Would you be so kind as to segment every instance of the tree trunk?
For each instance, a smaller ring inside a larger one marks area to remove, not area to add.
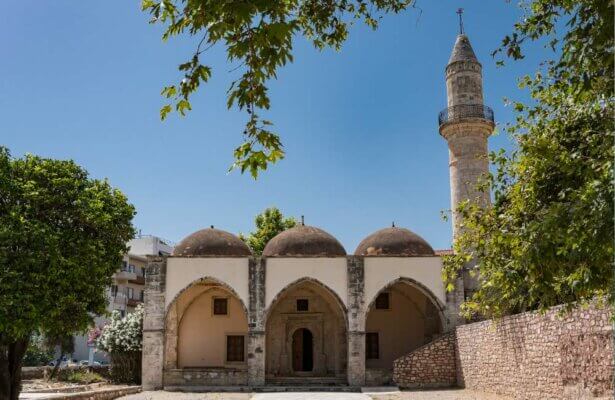
[[[21,390],[21,371],[23,360],[29,341],[28,337],[17,340],[7,341],[0,334],[0,400],[18,400],[19,394]]]

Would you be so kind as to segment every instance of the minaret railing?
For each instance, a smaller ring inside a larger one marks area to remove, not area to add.
[[[438,117],[439,127],[447,123],[470,118],[478,118],[494,122],[494,112],[490,107],[479,104],[465,104],[461,105],[458,105],[446,108],[440,112]]]

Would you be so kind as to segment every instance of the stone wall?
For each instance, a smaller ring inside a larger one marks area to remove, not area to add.
[[[599,397],[613,398],[613,338],[612,311],[607,308],[601,310],[595,307],[575,310],[563,318],[558,315],[562,308],[556,307],[543,314],[529,312],[507,317],[497,321],[486,321],[460,326],[456,330],[456,345],[458,384],[469,389],[491,392],[519,399],[587,399]]]
[[[164,371],[164,378],[165,390],[172,390],[183,387],[228,386],[246,386],[248,383],[248,372],[244,369],[218,368],[187,368],[185,369],[172,369]]]
[[[404,356],[397,359],[393,362],[393,381],[399,386],[403,388],[430,387],[445,387],[454,386],[456,382],[455,345],[455,333],[451,332],[441,336],[429,343],[419,348]]]

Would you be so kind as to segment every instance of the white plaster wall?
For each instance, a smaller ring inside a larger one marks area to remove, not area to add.
[[[334,258],[268,258],[266,262],[266,308],[270,306],[274,298],[288,285],[302,278],[311,278],[317,280],[328,287],[337,294],[345,306],[347,306],[347,269],[345,257],[338,257]]]
[[[206,277],[210,277],[219,280],[232,288],[247,307],[249,303],[249,262],[248,258],[174,258],[172,257],[167,259],[165,306],[166,309],[179,292],[192,283],[197,280]]]
[[[366,310],[379,291],[393,281],[399,278],[410,278],[420,283],[432,292],[433,295],[440,301],[442,306],[446,304],[446,294],[444,285],[441,279],[442,262],[440,257],[366,257],[364,261],[365,275],[364,297],[365,301],[364,305]]]

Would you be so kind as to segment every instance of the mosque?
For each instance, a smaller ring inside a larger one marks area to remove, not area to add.
[[[170,256],[149,257],[147,264],[143,350],[143,389],[194,390],[225,386],[252,387],[307,385],[334,385],[354,387],[392,383],[393,361],[432,341],[463,322],[459,317],[459,305],[475,285],[469,276],[460,276],[456,290],[448,294],[441,279],[442,256],[417,234],[402,227],[388,227],[368,235],[350,255],[337,239],[322,229],[301,224],[278,235],[269,242],[260,257],[255,257],[246,244],[233,234],[211,227],[191,234],[181,241]],[[448,143],[452,208],[464,199],[487,205],[490,197],[476,188],[478,180],[488,172],[487,141],[495,126],[493,112],[483,104],[482,68],[465,34],[459,34],[445,70],[448,107],[439,114],[439,132]],[[459,234],[459,216],[453,212],[453,235]]]

